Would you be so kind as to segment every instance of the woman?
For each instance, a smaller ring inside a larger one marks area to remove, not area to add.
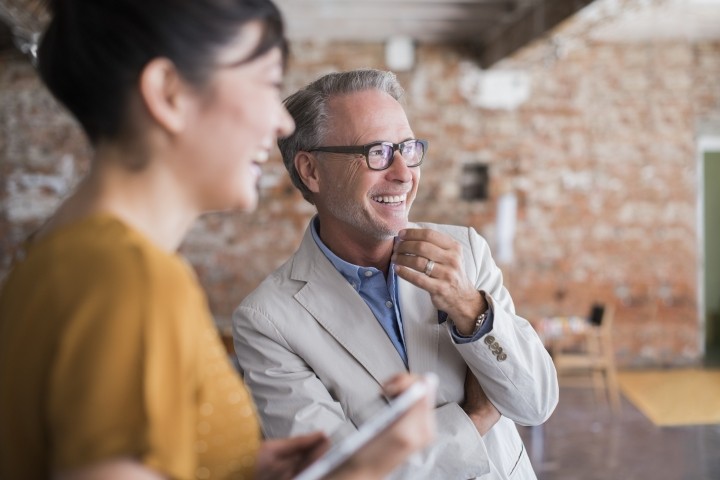
[[[174,252],[194,220],[203,212],[231,208],[249,211],[256,207],[258,177],[276,137],[291,133],[294,126],[279,97],[287,46],[279,13],[270,0],[58,0],[50,3],[54,16],[39,48],[39,71],[45,84],[79,121],[95,149],[91,172],[25,246],[25,258],[15,265],[0,296],[0,479],[183,478],[290,478],[326,448],[327,441],[321,433],[261,444],[256,414],[244,386],[231,367],[218,338],[205,299],[188,265]],[[338,471],[334,478],[379,478],[431,439],[430,400],[423,402]],[[401,376],[387,388],[390,395],[402,390],[413,380]]]

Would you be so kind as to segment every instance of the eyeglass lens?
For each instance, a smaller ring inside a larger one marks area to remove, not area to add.
[[[394,145],[390,143],[381,143],[371,147],[368,152],[368,160],[370,168],[377,169],[385,169],[392,161],[395,149]],[[398,144],[398,149],[408,167],[416,166],[421,163],[424,155],[424,148],[423,144],[416,140],[411,140]]]

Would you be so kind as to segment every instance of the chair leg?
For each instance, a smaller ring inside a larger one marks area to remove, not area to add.
[[[606,394],[607,388],[607,383],[604,377],[604,372],[598,369],[594,368],[592,372],[592,381],[594,388],[596,403],[600,403],[607,404],[607,398]]]
[[[614,365],[611,364],[607,369],[607,385],[611,408],[614,413],[619,413],[621,408],[621,403],[619,386],[616,371]]]

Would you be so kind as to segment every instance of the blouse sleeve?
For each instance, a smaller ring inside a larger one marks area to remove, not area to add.
[[[118,255],[82,259],[86,267],[79,269],[65,291],[53,299],[66,325],[57,341],[57,349],[48,384],[47,409],[50,442],[53,446],[53,468],[59,471],[78,468],[114,458],[132,457],[172,478],[188,478],[194,476],[195,466],[194,438],[196,419],[197,350],[193,341],[193,330],[202,307],[201,294],[194,280],[173,257],[164,258],[137,249]]]

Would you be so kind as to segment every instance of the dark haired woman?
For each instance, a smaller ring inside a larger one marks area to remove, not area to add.
[[[28,243],[0,293],[0,474],[3,480],[46,478],[69,479],[248,478],[290,478],[326,446],[322,433],[261,444],[255,411],[248,394],[229,362],[219,341],[205,299],[189,266],[175,252],[187,230],[201,212],[231,208],[253,210],[260,169],[277,137],[289,134],[295,126],[281,103],[280,92],[286,48],[279,12],[269,0],[59,0],[52,2],[53,18],[39,48],[39,71],[46,85],[79,121],[95,149],[91,172]],[[346,465],[335,478],[379,478],[432,438],[431,401],[424,402]],[[390,388],[395,394],[412,380],[404,376]]]

